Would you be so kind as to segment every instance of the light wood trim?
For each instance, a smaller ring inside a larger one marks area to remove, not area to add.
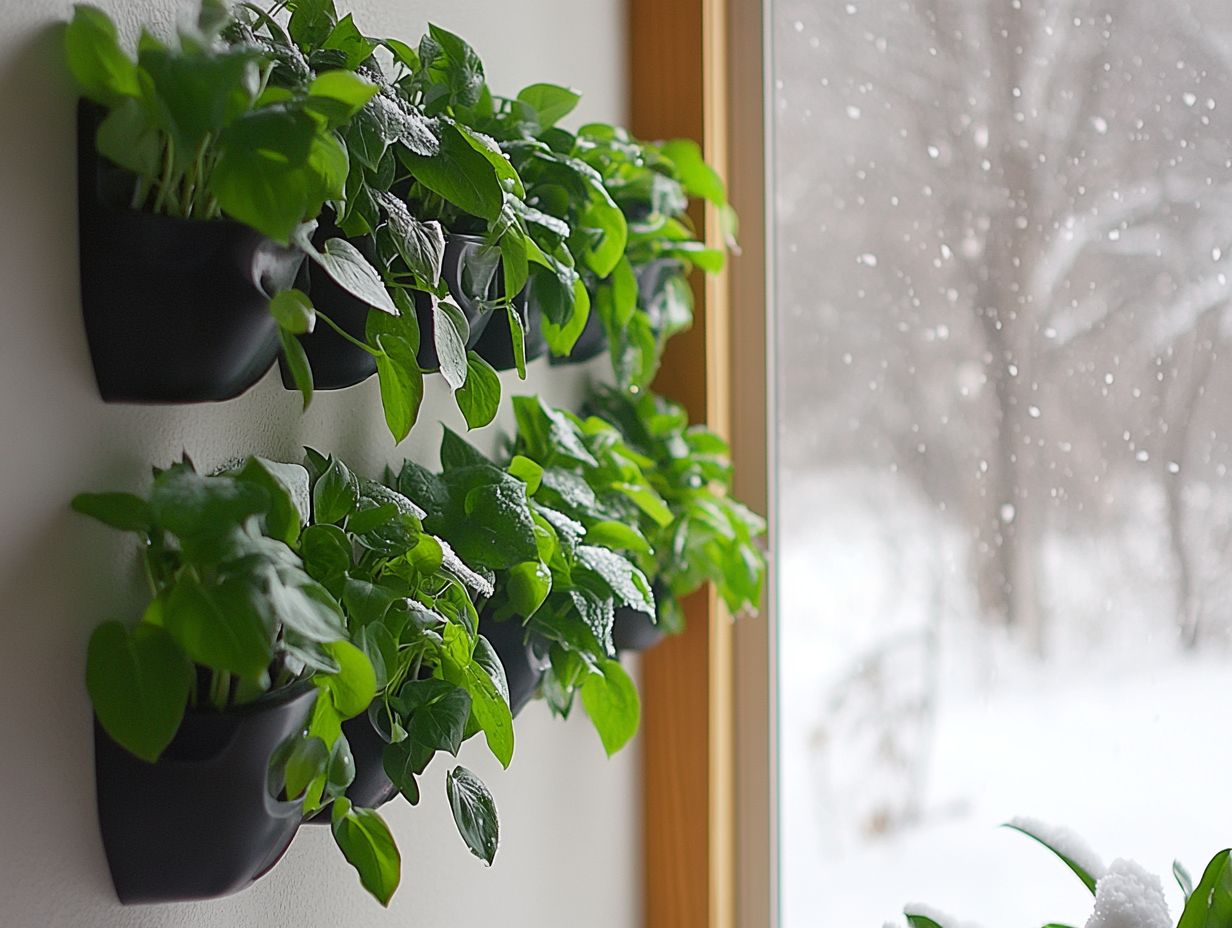
[[[687,630],[647,654],[642,667],[644,763],[645,928],[733,928],[737,923],[737,816],[736,720],[733,693],[733,625],[711,589],[692,596],[685,604]],[[630,0],[631,128],[637,136],[654,139],[685,136],[698,140],[708,161],[727,177],[729,141],[729,18],[761,4],[722,0]],[[730,437],[733,419],[731,279],[725,274],[695,279],[695,327],[672,341],[655,389],[684,403],[691,417]],[[718,215],[708,207],[693,217],[709,243],[721,240]],[[760,191],[750,187],[744,199],[751,213],[761,213]],[[765,492],[745,492],[757,505]],[[739,412],[742,431],[747,428],[748,414]],[[752,395],[764,397],[764,379]],[[762,275],[762,263],[754,262],[755,274]],[[750,376],[765,367],[759,361]]]
[[[757,511],[773,518],[773,463],[774,383],[770,376],[771,314],[768,282],[772,208],[772,180],[767,173],[770,118],[766,105],[769,83],[767,46],[769,3],[762,0],[733,0],[729,8],[729,151],[728,180],[731,200],[741,218],[741,254],[731,267],[731,433],[737,497]],[[733,629],[736,867],[736,925],[740,928],[767,928],[778,925],[777,733],[776,676],[777,638],[774,596],[769,594],[760,619],[739,621]],[[773,527],[771,523],[768,589],[774,590]]]

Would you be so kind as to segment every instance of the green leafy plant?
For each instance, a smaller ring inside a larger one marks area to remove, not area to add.
[[[641,710],[635,688],[616,658],[610,635],[615,607],[627,606],[653,615],[654,603],[648,582],[636,565],[596,537],[591,544],[584,527],[547,501],[542,468],[527,458],[515,458],[506,469],[498,466],[447,429],[441,445],[442,474],[436,475],[414,462],[406,462],[397,475],[387,474],[386,480],[425,506],[425,527],[445,537],[468,563],[495,575],[494,590],[483,606],[496,621],[519,621],[534,651],[549,660],[542,689],[552,711],[567,716],[578,693],[609,754],[619,750],[636,731]]]
[[[361,707],[386,743],[383,762],[386,773],[409,803],[419,803],[418,778],[438,751],[456,755],[463,741],[481,731],[493,755],[507,767],[513,754],[514,736],[504,672],[489,644],[479,633],[473,598],[492,595],[491,581],[468,567],[443,539],[424,530],[424,511],[398,491],[354,474],[342,461],[308,450],[307,465],[312,475],[312,522],[304,532],[301,544],[306,570],[343,605],[350,637],[374,668],[376,697]],[[499,834],[495,805],[485,785],[465,768],[457,767],[447,777],[448,796],[460,833],[473,853],[490,864],[497,849]],[[331,797],[325,788],[330,764],[322,747],[337,738],[346,713],[326,704],[313,717],[302,740],[322,743],[314,750],[320,760],[307,795],[306,810],[312,812]]]
[[[274,791],[316,809],[321,793],[341,798],[355,773],[339,723],[366,710],[376,694],[376,672],[365,652],[349,641],[341,603],[309,573],[301,553],[307,533],[308,474],[302,467],[249,458],[240,468],[225,474],[201,476],[187,460],[156,474],[148,500],[128,493],[81,494],[72,501],[75,510],[139,537],[151,599],[136,626],[112,620],[97,627],[90,640],[87,659],[87,686],[100,724],[115,741],[145,761],[155,762],[174,738],[187,707],[225,711],[254,702],[267,692],[310,680],[317,688],[310,726],[314,739],[288,739],[273,754]],[[386,905],[398,883],[398,857],[387,827],[375,813],[338,803],[333,812],[334,837],[370,892]]]
[[[1035,839],[1053,853],[1073,872],[1094,897],[1093,913],[1086,923],[1087,928],[1109,928],[1130,924],[1137,928],[1172,928],[1173,924],[1162,891],[1161,881],[1132,861],[1120,859],[1105,867],[1097,856],[1064,830],[1051,828],[1033,821],[1016,820],[1005,826]],[[1196,886],[1188,872],[1179,861],[1173,864],[1173,873],[1186,901],[1175,928],[1232,928],[1232,850],[1224,849],[1211,858]],[[910,928],[949,928],[955,924],[948,917],[925,906],[908,906],[904,913]],[[1068,928],[1058,923],[1051,923],[1043,928]]]
[[[341,285],[382,312],[371,312],[362,339],[342,329],[301,293],[284,299],[296,334],[312,330],[317,314],[346,340],[375,358],[387,424],[396,440],[405,439],[416,419],[424,388],[416,304],[426,304],[437,365],[471,428],[487,424],[494,417],[500,394],[499,380],[485,360],[467,348],[471,330],[441,274],[447,235],[474,232],[487,235],[488,243],[469,268],[479,290],[500,263],[504,268],[504,295],[498,302],[512,314],[511,299],[526,283],[525,256],[509,244],[516,235],[501,218],[506,190],[521,191],[521,181],[495,145],[443,111],[471,97],[462,88],[482,79],[482,64],[463,40],[434,26],[416,50],[400,40],[363,35],[350,13],[340,18],[331,0],[276,4],[265,11],[245,3],[227,37],[238,46],[257,46],[277,62],[272,77],[284,94],[301,94],[324,79],[351,73],[374,90],[339,130],[350,159],[343,196],[331,201],[332,220],[347,238],[326,241],[325,252],[339,251],[339,240],[367,256],[377,268],[376,294],[371,275],[365,275],[363,292],[330,273]],[[293,347],[286,347],[290,369],[306,399],[312,391],[310,364]],[[301,245],[313,257],[311,242],[302,236]]]
[[[692,325],[693,299],[688,277],[694,267],[715,274],[724,266],[725,253],[700,241],[687,212],[690,198],[702,199],[717,208],[727,247],[734,247],[736,224],[721,178],[705,161],[696,142],[683,138],[660,143],[639,142],[620,127],[594,123],[580,127],[575,141],[574,156],[595,170],[628,222],[626,251],[608,279],[595,283],[593,303],[604,324],[617,383],[624,388],[647,388],[657,371],[666,340]]]
[[[589,398],[586,408],[612,424],[631,452],[650,462],[641,468],[646,481],[670,511],[671,521],[642,518],[645,535],[654,550],[654,562],[646,571],[671,594],[660,598],[660,624],[668,631],[678,631],[682,621],[677,600],[696,591],[707,581],[711,582],[732,614],[758,611],[763,594],[766,566],[765,557],[756,540],[765,532],[765,521],[731,496],[732,468],[728,443],[702,424],[690,426],[685,408],[647,390],[637,395],[613,388],[598,388]]]

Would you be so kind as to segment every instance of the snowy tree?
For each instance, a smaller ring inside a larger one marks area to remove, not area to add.
[[[1219,5],[1071,0],[909,0],[820,4],[786,0],[777,106],[793,110],[790,141],[779,148],[780,296],[790,338],[783,343],[783,394],[823,397],[816,430],[788,438],[788,460],[879,460],[914,477],[941,509],[972,527],[971,570],[984,615],[1017,629],[1038,649],[1045,647],[1040,540],[1050,521],[1098,522],[1117,501],[1122,480],[1148,475],[1163,488],[1178,577],[1178,612],[1191,640],[1197,629],[1193,569],[1186,542],[1185,486],[1198,468],[1193,431],[1212,427],[1194,408],[1215,375],[1212,348],[1223,337],[1232,267],[1232,161],[1217,129],[1223,106],[1232,107],[1232,28]],[[825,255],[811,264],[796,257],[812,249]]]

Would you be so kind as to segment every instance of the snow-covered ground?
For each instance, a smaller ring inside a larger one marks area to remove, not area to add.
[[[780,536],[782,928],[859,928],[900,922],[904,904],[920,902],[988,928],[1035,928],[1051,921],[1082,926],[1092,911],[1091,896],[1072,874],[1042,847],[998,825],[1020,815],[1064,825],[1084,837],[1105,862],[1128,856],[1164,878],[1174,919],[1181,899],[1168,873],[1176,856],[1197,876],[1213,852],[1232,843],[1231,739],[1232,655],[1218,646],[1187,655],[1175,643],[1167,559],[1148,499],[1141,504],[1142,517],[1115,537],[1048,537],[1044,596],[1054,618],[1047,661],[978,622],[967,580],[965,534],[896,478],[832,472],[791,483]]]

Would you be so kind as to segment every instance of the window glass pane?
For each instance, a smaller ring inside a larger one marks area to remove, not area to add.
[[[1107,861],[1130,856],[1164,877],[1174,920],[1181,904],[1168,870],[1177,856],[1195,873],[1230,838],[1232,594],[1232,6],[1212,0],[772,0],[772,136],[776,229],[781,758],[783,928],[881,925],[918,900],[987,925],[1085,924],[1091,895],[1038,845],[995,826],[1020,814],[1073,828]]]

